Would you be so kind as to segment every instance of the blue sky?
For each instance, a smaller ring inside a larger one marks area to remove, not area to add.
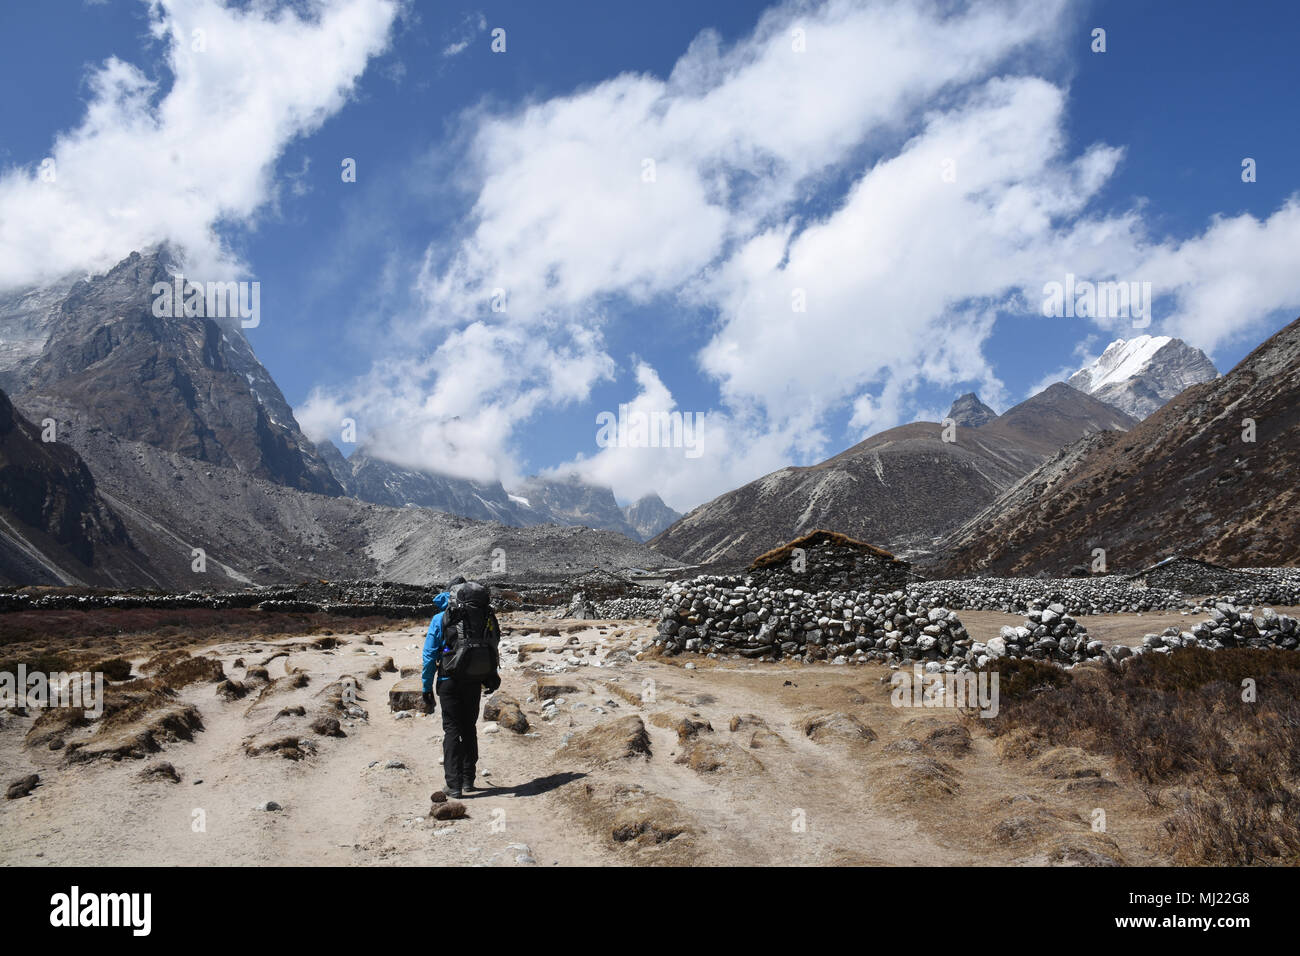
[[[0,7],[0,249],[13,253],[0,284],[37,282],[45,271],[103,267],[145,240],[167,239],[192,253],[195,268],[261,281],[263,324],[247,334],[311,434],[330,437],[340,417],[356,417],[364,440],[403,463],[510,481],[541,469],[575,468],[629,500],[652,488],[683,509],[781,465],[815,462],[886,426],[941,414],[955,395],[974,389],[1001,410],[1131,331],[1124,322],[1043,318],[1038,289],[1063,273],[1153,281],[1158,303],[1150,333],[1178,334],[1207,349],[1223,371],[1300,311],[1299,229],[1300,131],[1295,106],[1300,5],[1204,2],[759,4],[445,3],[344,0],[313,4],[49,0]],[[598,449],[594,415],[622,404],[708,413],[712,439],[699,460],[672,449]],[[952,199],[934,200],[915,174],[960,151]],[[39,163],[59,157],[59,196],[37,189]],[[167,165],[147,170],[140,159],[188,142]],[[507,312],[491,313],[486,293],[510,286]],[[810,311],[791,317],[790,289],[806,289]],[[1242,158],[1256,159],[1257,182],[1241,182]],[[340,181],[343,158],[357,160],[357,182]],[[1093,28],[1106,29],[1106,52],[1091,52]],[[654,158],[662,175],[646,184],[643,159]],[[791,31],[802,29],[808,48],[794,55]],[[491,50],[496,28],[505,29],[505,52]],[[198,27],[207,48],[190,51]]]

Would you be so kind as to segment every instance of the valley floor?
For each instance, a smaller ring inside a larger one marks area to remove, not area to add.
[[[519,701],[531,727],[527,736],[480,726],[480,784],[489,788],[465,799],[466,819],[430,820],[430,793],[441,788],[441,716],[396,717],[387,702],[399,674],[374,667],[418,668],[424,625],[337,636],[339,646],[323,650],[300,638],[234,640],[191,651],[217,658],[232,679],[265,661],[273,690],[225,701],[208,680],[185,685],[178,701],[198,708],[204,729],[146,758],[70,763],[64,753],[25,743],[33,718],[5,714],[0,729],[0,783],[38,772],[41,784],[28,796],[0,802],[0,862],[7,865],[307,865],[982,864],[1162,864],[1162,810],[1108,760],[1070,747],[1017,757],[974,718],[948,709],[894,708],[885,666],[813,666],[631,656],[654,637],[647,621],[580,622],[507,615],[502,691]],[[357,675],[365,718],[340,716],[345,737],[315,736],[303,759],[248,754],[248,745],[273,740],[286,710],[315,708],[345,675]],[[1095,638],[1136,643],[1182,614],[1085,618]],[[550,672],[569,686],[551,718],[529,699],[535,681]],[[961,617],[977,640],[1018,616],[966,611]],[[173,764],[180,782],[141,773],[162,760]],[[267,800],[283,805],[279,812],[254,809]],[[1093,828],[1104,810],[1105,832]]]

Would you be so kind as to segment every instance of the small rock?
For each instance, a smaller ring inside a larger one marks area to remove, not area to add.
[[[451,820],[467,818],[469,814],[464,804],[453,800],[449,800],[445,803],[435,804],[429,815],[436,820]]]
[[[40,779],[38,774],[31,774],[18,779],[8,786],[6,794],[7,799],[13,800],[28,796],[31,792],[39,783]]]

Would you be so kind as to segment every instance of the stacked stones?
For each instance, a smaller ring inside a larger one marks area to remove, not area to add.
[[[432,615],[432,600],[438,589],[380,582],[319,582],[287,588],[279,586],[252,587],[242,591],[209,593],[200,591],[170,593],[142,590],[117,593],[94,590],[78,593],[32,594],[0,591],[0,611],[109,608],[122,609],[187,609],[200,608],[221,610],[254,607],[267,612],[324,612],[350,616],[410,617]]]
[[[1181,592],[1140,586],[1120,577],[1100,576],[1089,578],[981,578],[919,582],[909,586],[908,591],[922,601],[965,610],[989,610],[1019,613],[1057,603],[1070,607],[1076,615],[1184,609],[1192,606]]]
[[[964,662],[973,643],[957,616],[946,608],[923,606],[901,589],[883,595],[859,590],[814,592],[798,588],[777,589],[755,584],[753,578],[704,576],[672,585],[664,592],[657,644],[671,654],[684,651],[733,655],[762,660],[799,656],[808,661],[829,660],[833,662],[940,660]]]
[[[1235,606],[1294,605],[1300,604],[1300,568],[1249,568],[1251,583],[1233,592],[1226,599]],[[1219,602],[1205,601],[1206,606],[1213,606]]]
[[[1139,580],[1148,587],[1196,595],[1232,593],[1255,583],[1249,571],[1222,567],[1199,560],[1176,555],[1137,574],[1129,575],[1130,580]]]
[[[1002,627],[1000,635],[983,644],[972,640],[954,610],[927,605],[914,588],[879,594],[859,590],[812,592],[797,588],[776,589],[755,584],[753,578],[706,576],[671,585],[663,594],[657,645],[671,655],[682,651],[764,660],[788,658],[844,664],[877,661],[903,666],[924,661],[928,669],[959,670],[984,666],[1003,657],[1048,660],[1068,666],[1108,655],[1103,642],[1089,639],[1087,630],[1060,602],[1031,606],[1022,625]],[[1266,608],[1253,617],[1227,602],[1218,602],[1207,620],[1184,632],[1170,627],[1162,635],[1147,635],[1141,647],[1113,646],[1108,654],[1116,660],[1150,651],[1165,653],[1186,646],[1300,649],[1300,621]]]
[[[779,590],[788,588],[814,592],[829,591],[846,591],[864,587],[880,593],[904,586],[915,577],[907,563],[882,550],[831,532],[818,531],[760,556],[749,569],[754,585]],[[797,550],[802,550],[802,561],[795,560]]]
[[[564,619],[588,620],[597,618],[599,615],[593,603],[589,600],[584,592],[580,590],[574,593],[567,606],[556,613],[554,617]]]
[[[1211,611],[1210,620],[1196,624],[1189,632],[1170,627],[1160,634],[1147,634],[1136,653],[1150,652],[1167,653],[1181,647],[1198,647],[1212,649],[1231,647],[1294,650],[1300,648],[1300,622],[1290,616],[1277,614],[1272,608],[1265,608],[1257,615],[1243,614],[1238,608],[1227,602],[1218,602]]]
[[[1130,577],[1105,575],[1082,578],[1006,578],[988,577],[920,582],[909,585],[908,590],[924,602],[964,610],[994,610],[1015,613],[1058,602],[1070,608],[1074,614],[1124,613],[1211,608],[1222,599],[1236,606],[1288,605],[1300,603],[1300,568],[1268,568],[1218,569],[1199,562],[1171,562],[1167,569],[1148,572],[1146,586]],[[1198,601],[1189,600],[1188,594],[1222,593],[1223,598]]]
[[[1035,607],[1028,612],[1025,624],[1016,627],[1002,626],[999,637],[990,640],[986,645],[976,643],[971,649],[970,662],[979,667],[1004,656],[1014,658],[1027,657],[1054,661],[1064,664],[1076,663],[1103,656],[1105,652],[1103,642],[1087,640],[1087,628],[1079,624],[1061,603],[1053,603],[1045,607]]]
[[[660,609],[660,602],[658,597],[623,597],[594,603],[594,609],[598,619],[653,619],[658,616]]]
[[[595,601],[589,599],[585,592],[579,591],[573,597],[566,608],[556,613],[554,617],[581,620],[599,619],[603,620],[618,619],[657,618],[660,608],[660,601],[658,597],[638,597],[634,596],[618,597]]]

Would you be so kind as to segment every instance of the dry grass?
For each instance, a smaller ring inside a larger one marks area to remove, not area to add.
[[[1300,655],[1284,651],[1184,649],[1169,655],[1145,654],[1124,664],[1077,668],[1059,680],[1042,680],[1037,667],[1023,665],[1002,669],[1013,677],[1001,687],[1002,713],[988,724],[995,735],[1011,737],[1004,752],[1029,756],[1052,747],[1072,747],[1107,756],[1148,791],[1154,804],[1168,799],[1174,811],[1164,824],[1170,851],[1176,862],[1187,864],[1300,863]],[[1243,700],[1245,681],[1253,682],[1255,701]]]
[[[28,671],[51,672],[93,669],[88,665],[116,658],[137,657],[174,649],[194,649],[234,638],[255,640],[302,635],[330,635],[338,631],[356,633],[399,627],[401,622],[379,617],[344,617],[323,613],[272,613],[249,609],[130,609],[102,608],[87,610],[43,610],[0,613],[0,671],[15,673],[18,663],[26,664]],[[328,647],[327,640],[313,646]]]

